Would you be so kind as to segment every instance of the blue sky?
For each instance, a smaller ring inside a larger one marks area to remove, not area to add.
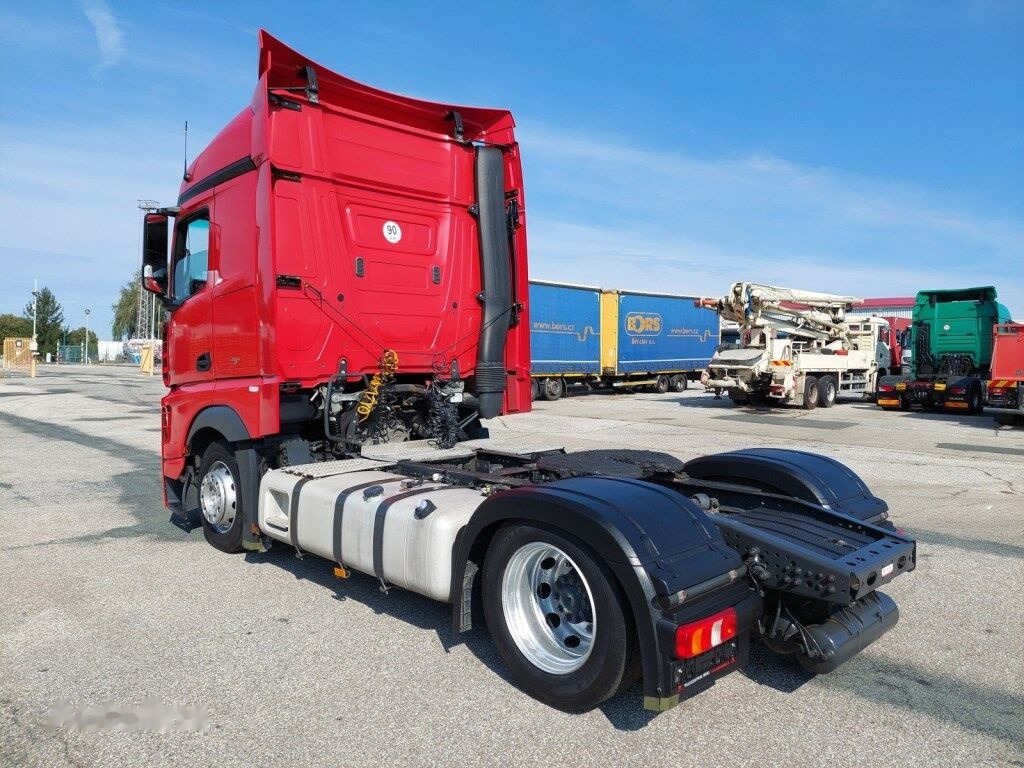
[[[516,115],[525,163],[533,276],[615,287],[719,295],[736,279],[867,296],[908,295],[919,289],[993,283],[1018,318],[1024,317],[1024,33],[1024,4],[1009,2],[789,2],[483,3],[136,3],[83,0],[6,4],[0,13],[0,312],[21,312],[36,277],[57,292],[70,325],[81,325],[86,306],[109,337],[110,305],[139,259],[138,197],[173,203],[182,171],[182,122],[189,120],[191,156],[248,101],[256,80],[256,30],[261,26],[324,65],[378,87],[447,102],[510,107]]]

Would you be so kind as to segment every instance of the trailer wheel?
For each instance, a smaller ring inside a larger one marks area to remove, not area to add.
[[[829,375],[823,377],[818,380],[818,384],[820,405],[825,408],[829,408],[835,405],[837,397],[837,383],[834,376]]]
[[[540,389],[538,381],[536,378],[531,378],[531,402],[535,401],[539,398],[540,394]]]
[[[803,403],[802,407],[806,410],[812,410],[816,408],[819,403],[819,398],[820,394],[818,380],[812,376],[806,376],[804,387]]]
[[[203,455],[198,476],[198,492],[202,524],[206,540],[215,548],[228,553],[236,553],[242,550],[242,532],[244,516],[242,507],[238,466],[233,452],[227,443],[220,441],[209,444]]]
[[[676,374],[670,378],[670,383],[672,391],[679,393],[679,392],[683,392],[687,389],[688,381],[685,374]]]
[[[899,410],[904,411],[910,411],[912,408],[912,403],[910,397],[906,394],[902,394],[899,399],[900,401],[899,406]]]
[[[514,680],[532,696],[558,709],[575,712],[588,711],[633,683],[639,675],[639,660],[633,626],[609,574],[578,542],[551,531],[529,525],[513,525],[500,529],[489,547],[484,566],[482,589],[486,621],[497,649]]]
[[[564,389],[561,379],[550,377],[544,379],[541,388],[541,396],[543,400],[550,401],[557,401],[563,395]]]
[[[655,379],[654,389],[656,393],[663,394],[668,392],[670,385],[669,378],[664,375],[660,375]]]

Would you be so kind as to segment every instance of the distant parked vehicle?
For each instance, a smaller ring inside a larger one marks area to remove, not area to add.
[[[993,327],[1010,322],[1009,310],[997,301],[997,292],[993,286],[960,289],[920,291],[917,295],[911,328],[912,365],[910,370],[903,375],[880,378],[876,393],[877,404],[884,409],[910,410],[914,406],[930,409],[952,409],[977,414],[982,412],[993,353]]]
[[[685,391],[689,379],[695,379],[707,365],[719,342],[718,320],[694,308],[692,296],[608,290],[593,287],[543,281],[530,281],[532,394],[534,399],[558,400],[573,384],[627,389],[646,388],[656,392]]]
[[[987,392],[987,404],[998,424],[1024,426],[1024,398],[1021,393],[1024,386],[1024,324],[1013,323],[995,325],[993,336],[993,346],[991,366],[991,379],[988,383]]]

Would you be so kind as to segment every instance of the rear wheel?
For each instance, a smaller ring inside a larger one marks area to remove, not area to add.
[[[655,393],[663,394],[668,392],[670,385],[669,378],[664,375],[659,375],[656,379],[654,386]]]
[[[818,406],[820,394],[818,380],[812,376],[807,376],[805,379],[803,401],[802,407],[806,410],[813,410]]]
[[[235,553],[242,550],[242,531],[244,518],[238,467],[233,451],[226,442],[215,442],[208,446],[203,455],[198,476],[198,494],[202,523],[205,537],[212,546],[227,553]]]
[[[670,384],[672,391],[677,392],[682,392],[686,390],[688,385],[688,381],[685,374],[678,374],[671,377]]]
[[[539,398],[540,394],[540,387],[537,378],[531,378],[531,401],[535,401]]]
[[[904,411],[910,411],[912,407],[911,398],[906,394],[901,394],[899,400],[899,410]]]
[[[544,400],[549,401],[556,401],[562,396],[564,388],[561,380],[556,378],[548,378],[543,380],[541,387],[541,395]]]
[[[818,379],[819,397],[821,407],[829,408],[835,405],[837,397],[837,382],[834,376],[829,375]]]
[[[498,531],[488,551],[484,566],[482,590],[487,625],[503,661],[518,684],[537,699],[564,711],[583,711],[591,709],[633,683],[639,675],[639,663],[633,626],[608,573],[577,541],[532,525],[510,525]]]
[[[977,381],[972,381],[969,391],[968,400],[968,410],[970,414],[976,415],[982,413],[984,400],[981,383]]]

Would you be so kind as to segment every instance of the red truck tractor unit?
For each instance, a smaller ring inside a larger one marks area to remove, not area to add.
[[[1024,398],[1021,391],[1024,386],[1024,324],[1016,323],[1007,323],[994,326],[993,333],[993,346],[991,366],[991,377],[987,387],[987,410],[992,413],[998,424],[1024,426]]]
[[[264,552],[275,544],[330,560],[339,579],[359,571],[386,591],[399,587],[450,604],[457,632],[484,622],[513,678],[529,695],[573,712],[591,708],[641,679],[646,708],[665,710],[745,665],[753,637],[818,673],[834,670],[896,624],[898,608],[879,588],[915,567],[915,544],[888,522],[888,509],[850,469],[827,457],[789,450],[754,449],[681,460],[666,454],[628,449],[567,452],[560,446],[488,437],[483,420],[530,410],[527,221],[520,153],[509,111],[424,102],[374,89],[325,69],[261,31],[257,87],[250,102],[188,167],[176,205],[145,215],[143,283],[165,306],[161,458],[165,503],[179,518],[201,524],[208,543],[225,552]]]

